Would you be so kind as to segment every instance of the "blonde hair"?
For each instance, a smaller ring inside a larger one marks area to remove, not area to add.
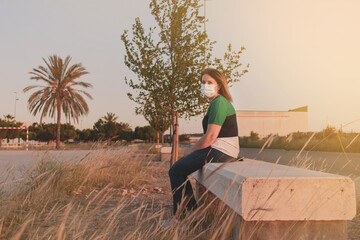
[[[225,97],[229,102],[233,102],[233,100],[230,93],[227,85],[227,81],[224,75],[219,71],[215,69],[211,68],[206,68],[208,69],[204,69],[201,73],[201,75],[200,80],[206,74],[210,76],[214,79],[215,79],[219,87],[219,94]]]

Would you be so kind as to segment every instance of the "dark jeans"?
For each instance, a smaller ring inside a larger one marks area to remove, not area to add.
[[[183,198],[183,190],[185,184],[185,190],[184,195],[187,199],[186,210],[193,210],[196,206],[196,200],[195,200],[191,184],[187,179],[187,176],[201,168],[208,162],[223,162],[230,161],[234,158],[220,151],[209,146],[204,149],[198,150],[176,161],[170,169],[169,172],[170,181],[173,195],[173,211],[175,216],[178,208]],[[182,213],[178,213],[180,218],[183,217],[183,211]]]

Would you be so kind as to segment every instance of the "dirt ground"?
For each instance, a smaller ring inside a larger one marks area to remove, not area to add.
[[[360,238],[360,215],[359,206],[357,206],[358,212],[357,210],[357,215],[352,221],[348,221],[348,226],[347,224],[348,230],[348,239],[351,240],[359,240]]]
[[[151,216],[162,210],[165,212],[164,219],[170,218],[172,215],[172,199],[170,183],[168,176],[169,162],[155,162],[148,169],[151,173],[152,179],[149,179],[147,184],[140,188],[120,189],[116,189],[111,199],[102,207],[104,211],[96,211],[99,212],[104,212],[104,216],[98,216],[99,223],[101,223],[103,218],[108,216],[107,212],[111,212],[116,207],[120,200],[125,200],[127,203],[126,208],[121,211],[122,215],[127,215],[125,221],[123,218],[118,221],[122,221],[116,239],[121,239],[128,234],[133,232],[137,221],[141,222],[141,219],[139,220],[139,209],[143,210],[140,218],[144,219],[148,216]],[[94,224],[94,227],[99,226],[98,224]]]

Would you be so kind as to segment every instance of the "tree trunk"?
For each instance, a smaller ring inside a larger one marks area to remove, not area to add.
[[[57,115],[58,113],[57,120],[57,127],[56,142],[56,149],[60,149],[60,136],[61,120],[61,106],[60,102],[57,106]]]
[[[173,133],[172,129],[172,125],[171,123],[169,130],[169,137],[170,137],[169,141],[171,144],[172,140],[172,131]]]
[[[178,160],[178,156],[179,140],[179,127],[178,112],[176,112],[176,116],[175,129],[175,137],[174,135],[175,141],[174,139],[175,147],[175,154],[174,163]]]
[[[175,138],[173,133],[171,133],[172,135],[171,142],[172,146],[170,162],[170,168],[175,162]],[[175,115],[173,103],[171,108],[172,122],[172,130],[175,130]]]
[[[164,132],[161,133],[162,142],[162,146],[164,146]]]
[[[157,131],[157,152],[159,152],[159,131]]]

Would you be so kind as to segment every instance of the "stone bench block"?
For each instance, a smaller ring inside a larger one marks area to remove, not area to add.
[[[293,220],[350,220],[355,216],[356,211],[355,187],[352,180],[347,177],[331,174],[286,166],[260,161],[246,159],[242,162],[229,163],[220,168],[221,163],[215,163],[207,164],[202,170],[198,171],[193,174],[194,178],[203,185],[235,211],[246,221],[263,220],[269,221],[280,220],[284,221]]]

